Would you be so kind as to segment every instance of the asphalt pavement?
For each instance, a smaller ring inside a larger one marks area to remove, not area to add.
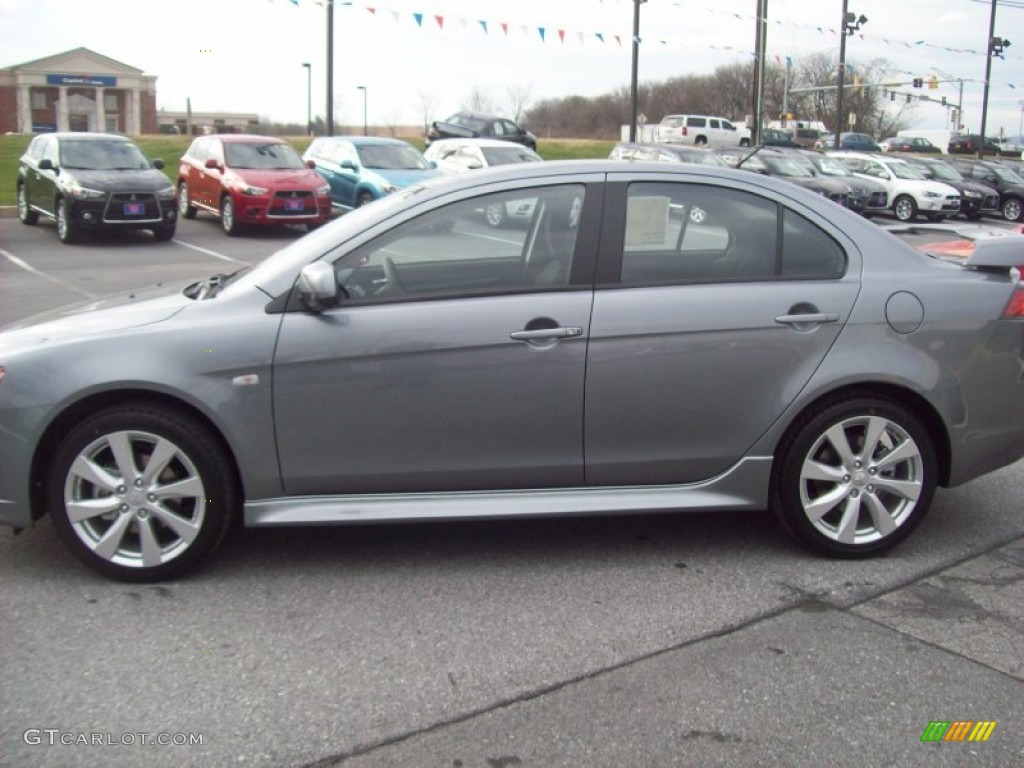
[[[817,558],[796,547],[765,513],[727,513],[308,529],[238,531],[211,563],[190,578],[168,584],[135,586],[106,581],[77,564],[62,547],[48,521],[19,535],[0,529],[0,766],[398,766],[452,768],[513,768],[519,766],[1007,766],[1024,764],[1024,461],[954,489],[940,490],[928,518],[908,541],[882,558],[848,562]],[[57,244],[52,226],[0,221],[0,279],[7,316],[149,281],[154,275],[226,268],[225,260],[257,262],[299,234],[225,238],[213,219],[183,222],[173,243],[154,244],[144,235],[71,248]]]

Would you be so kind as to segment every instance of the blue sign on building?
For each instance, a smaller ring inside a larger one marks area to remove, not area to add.
[[[90,86],[113,87],[117,85],[117,76],[111,76],[79,75],[69,74],[48,74],[46,80],[48,85],[75,86]]]

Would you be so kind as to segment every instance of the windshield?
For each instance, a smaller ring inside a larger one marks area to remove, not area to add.
[[[135,144],[129,141],[117,140],[80,140],[70,139],[60,141],[60,166],[69,169],[92,170],[140,170],[150,168],[150,163]]]
[[[1003,182],[1017,184],[1024,184],[1024,178],[1008,168],[1001,166],[993,166],[991,169],[999,180]]]
[[[890,167],[891,171],[897,178],[911,180],[927,180],[926,176],[916,168],[906,163],[892,163]]]
[[[840,162],[831,157],[823,156],[821,157],[815,157],[812,161],[820,172],[824,175],[848,177],[854,175]]]
[[[763,160],[773,173],[784,176],[793,177],[809,178],[814,175],[807,168],[789,158],[765,156]]]
[[[430,167],[428,163],[416,149],[407,145],[393,145],[375,144],[359,146],[357,148],[361,163],[365,168],[385,170],[426,170]]]
[[[241,143],[225,142],[225,164],[229,167],[240,169],[257,169],[298,170],[306,167],[302,160],[293,148],[289,145],[281,143],[265,143],[249,142]]]
[[[944,163],[936,163],[928,165],[936,179],[940,179],[954,181],[963,181],[964,177],[954,168]]]
[[[489,166],[541,161],[540,156],[525,147],[510,144],[508,147],[483,147],[481,150]]]

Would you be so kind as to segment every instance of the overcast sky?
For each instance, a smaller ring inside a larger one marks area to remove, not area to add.
[[[574,94],[594,96],[629,84],[633,0],[354,0],[350,4],[335,0],[334,84],[336,121],[340,124],[361,124],[365,85],[370,124],[419,124],[428,110],[430,119],[441,119],[463,106],[474,88],[490,96],[496,107],[507,103],[509,87],[528,94],[531,101]],[[306,122],[306,61],[312,65],[313,114],[324,115],[326,104],[326,0],[0,0],[0,66],[14,65],[82,46],[156,75],[159,109],[184,110],[189,96],[194,110],[249,112],[280,121]],[[909,79],[915,76],[963,79],[967,129],[979,129],[991,0],[848,0],[850,10],[870,20],[847,44],[848,62],[885,58]],[[718,65],[748,60],[753,50],[755,0],[650,0],[641,7],[640,81],[660,81],[679,74],[710,73]],[[824,51],[838,52],[842,0],[768,0],[768,57],[781,63]],[[987,133],[1017,135],[1024,107],[1024,0],[999,0],[994,34],[1015,41],[1003,59],[993,60]],[[945,109],[923,104],[914,109],[915,128],[947,128]],[[956,83],[921,93],[957,100]]]

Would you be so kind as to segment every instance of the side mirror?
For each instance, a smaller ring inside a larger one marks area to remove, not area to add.
[[[220,167],[218,161],[214,158],[208,158],[204,164],[205,168],[210,169],[217,169]]]
[[[340,163],[340,167],[354,171],[358,170],[358,167],[355,162],[350,159],[346,159]]]
[[[165,162],[161,159],[155,159],[152,164],[153,168],[159,170],[163,170],[165,167]]]
[[[305,161],[305,163],[306,167],[310,169],[316,169],[316,163],[313,159],[309,159]]]
[[[333,266],[320,260],[307,265],[300,271],[297,286],[299,300],[309,309],[313,311],[318,311],[339,305],[340,295]]]
[[[38,166],[39,170],[54,170],[55,168],[50,158],[44,158],[39,162]]]
[[[429,160],[428,163],[428,167],[431,169],[435,169],[439,166],[437,166],[437,162],[434,160]]]
[[[476,160],[470,160],[466,165],[466,169],[474,170],[482,168],[483,166],[481,162]]]

